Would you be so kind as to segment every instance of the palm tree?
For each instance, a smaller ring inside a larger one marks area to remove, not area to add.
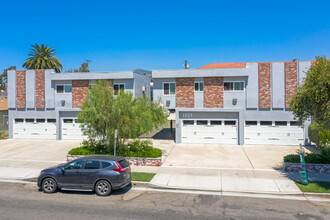
[[[48,47],[48,45],[45,46],[43,43],[40,47],[37,43],[35,45],[31,45],[30,53],[27,55],[31,56],[24,62],[23,67],[24,67],[28,69],[55,69],[56,72],[60,72],[63,68],[61,63],[57,57],[55,51],[54,47]]]

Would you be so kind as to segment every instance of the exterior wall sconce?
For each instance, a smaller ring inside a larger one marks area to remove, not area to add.
[[[65,100],[61,100],[61,105],[62,107],[65,106]]]
[[[232,99],[232,104],[235,105],[237,104],[237,99],[235,98],[236,99]]]

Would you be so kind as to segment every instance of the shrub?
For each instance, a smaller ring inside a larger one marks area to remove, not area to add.
[[[317,145],[318,146],[320,146],[321,138],[320,140],[319,131],[321,130],[321,126],[316,122],[313,122],[310,126],[309,124],[308,131],[308,135],[311,141]]]
[[[154,158],[161,157],[162,153],[163,152],[159,149],[151,147],[151,142],[147,140],[139,140],[137,139],[125,145],[118,143],[116,147],[116,153],[118,156],[129,157],[147,157]],[[83,142],[83,146],[81,147],[75,148],[69,151],[69,154],[74,155],[87,155],[98,154],[113,155],[114,150],[114,146],[110,144],[111,145],[102,145],[98,143],[94,144],[91,144],[91,142]]]
[[[296,163],[300,163],[300,155],[294,154],[290,154],[285,156],[284,157],[284,162]]]
[[[308,154],[304,155],[305,161],[307,163],[313,163],[326,164],[330,164],[330,160],[329,156],[322,154],[315,154],[311,153],[313,154]],[[284,162],[296,163],[300,163],[300,155],[298,154],[290,154],[285,156],[284,157]]]

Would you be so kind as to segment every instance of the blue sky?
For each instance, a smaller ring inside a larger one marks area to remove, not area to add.
[[[29,51],[30,45],[36,43],[40,44],[44,43],[57,49],[58,57],[61,61],[65,70],[78,67],[86,59],[93,60],[89,67],[93,71],[107,71],[130,70],[139,68],[150,69],[181,69],[186,58],[193,69],[213,62],[242,62],[291,60],[295,58],[299,60],[311,60],[317,55],[330,56],[330,1],[267,1],[211,1],[207,0],[195,1],[166,0],[140,1],[111,1],[58,0],[54,1],[7,1],[1,0],[0,5],[0,71],[11,65],[15,65],[21,69]]]

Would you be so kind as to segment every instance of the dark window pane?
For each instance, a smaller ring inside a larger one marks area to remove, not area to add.
[[[205,120],[197,120],[197,125],[207,125],[207,121]]]
[[[47,122],[50,123],[56,123],[56,119],[47,119]]]
[[[243,90],[244,90],[244,82],[234,82],[234,90],[238,91]]]
[[[260,125],[263,126],[271,126],[272,125],[272,121],[260,121]]]
[[[232,91],[233,89],[233,82],[224,82],[224,91]]]
[[[34,123],[34,119],[26,119],[25,122],[28,123]]]
[[[257,125],[257,121],[246,121],[246,125]]]
[[[106,168],[112,165],[110,162],[108,162],[102,161],[102,168]]]
[[[236,121],[225,121],[225,125],[236,125]]]
[[[200,83],[200,91],[203,91],[204,89],[204,83]]]
[[[194,121],[192,120],[183,120],[183,125],[194,125]]]
[[[66,123],[73,123],[73,119],[64,119],[63,122]]]
[[[169,83],[164,83],[164,95],[169,95]]]
[[[170,95],[175,95],[175,90],[176,92],[175,87],[176,89],[175,83],[170,83]]]
[[[36,122],[39,123],[45,123],[45,119],[36,119]]]
[[[120,91],[124,91],[124,84],[121,84],[119,85]]]
[[[60,85],[58,85],[57,88],[57,93],[64,93],[64,86]]]
[[[275,121],[275,125],[278,126],[287,126],[287,121]]]
[[[23,123],[24,119],[15,119],[15,123]]]
[[[198,83],[195,83],[195,91],[199,91],[199,88]]]
[[[87,160],[85,165],[85,169],[99,169],[100,167],[100,161]]]
[[[72,85],[65,85],[65,93],[71,93],[72,91]]]
[[[223,123],[220,121],[211,121],[211,125],[221,125]]]
[[[79,169],[80,169],[82,168],[83,162],[82,160],[77,160],[79,161],[74,161],[69,163],[64,166],[65,171],[66,170]]]
[[[123,160],[118,162],[122,169],[123,168],[124,169],[125,168],[129,166],[130,165],[124,162],[126,161]]]
[[[114,95],[117,95],[118,94],[118,90],[119,90],[118,84],[114,84]]]

